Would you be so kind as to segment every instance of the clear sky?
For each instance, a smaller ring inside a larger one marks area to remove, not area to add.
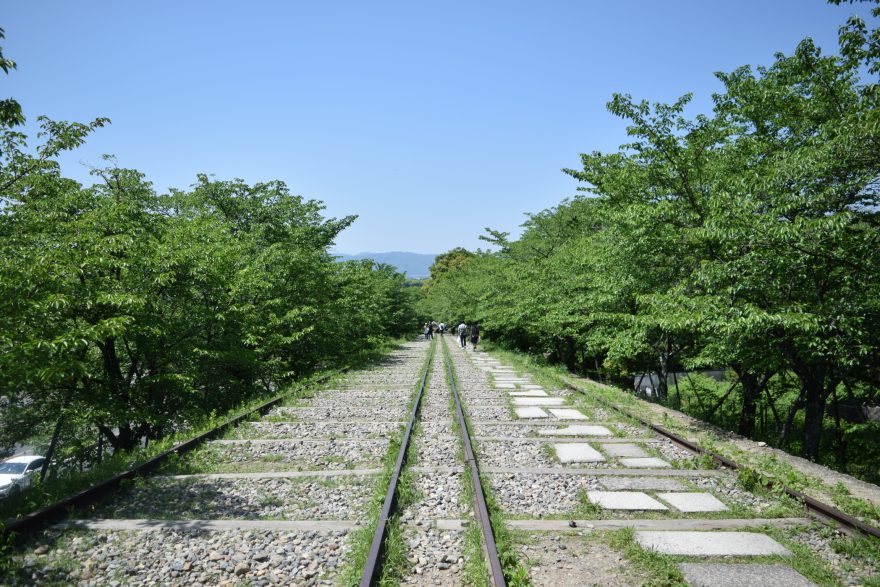
[[[868,17],[868,6],[830,6],[822,0],[593,0],[393,2],[380,1],[72,0],[0,0],[0,27],[5,28],[4,55],[17,61],[20,69],[0,79],[0,96],[18,98],[31,125],[36,115],[83,122],[102,115],[113,121],[63,162],[65,174],[89,182],[86,164],[100,165],[102,153],[116,154],[120,165],[142,170],[158,189],[190,186],[199,172],[254,182],[281,178],[297,194],[325,202],[328,216],[359,215],[359,220],[336,240],[339,252],[383,251],[442,252],[456,246],[477,248],[484,226],[517,234],[526,212],[538,212],[576,193],[576,183],[559,169],[578,166],[580,152],[611,150],[626,140],[623,124],[604,109],[613,91],[657,101],[671,101],[687,91],[695,92],[694,111],[708,110],[711,92],[720,88],[712,73],[746,64],[770,64],[774,51],[791,52],[799,40],[810,35],[827,51],[836,51],[836,30],[853,11]]]

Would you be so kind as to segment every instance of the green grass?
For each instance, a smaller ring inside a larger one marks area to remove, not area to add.
[[[512,587],[525,587],[529,585],[528,570],[520,563],[515,546],[525,540],[507,527],[501,511],[490,492],[484,492],[493,533],[506,582]],[[472,584],[479,585],[487,584],[489,575],[482,549],[482,532],[477,523],[469,525],[465,538],[467,547],[464,574]],[[468,498],[473,501],[475,491],[469,475],[465,474],[465,492]],[[455,369],[448,348],[444,345],[444,354],[448,363]],[[466,428],[472,429],[467,410],[463,407]],[[460,437],[461,431],[457,418],[453,418],[453,428]],[[490,486],[487,480],[481,478],[481,485],[485,488]],[[472,440],[474,452],[479,452],[476,443]],[[454,401],[450,397],[451,407],[454,411]],[[476,534],[468,537],[468,532]],[[478,553],[475,548],[479,547]]]
[[[351,538],[351,550],[348,558],[349,562],[342,571],[341,584],[347,586],[359,584],[369,553],[387,491],[402,443],[404,430],[402,428],[397,435],[391,438],[383,463],[383,470],[375,486],[374,492],[366,508],[366,517],[370,522],[354,532]],[[406,567],[406,547],[398,517],[394,515],[388,522],[385,544],[385,563],[379,585],[386,586],[397,585]],[[405,469],[401,474],[398,486],[398,512],[417,497],[411,477]],[[413,384],[413,392],[407,411],[409,415],[416,399],[419,383]],[[429,354],[420,373],[431,372],[433,355]],[[432,352],[436,347],[435,340],[431,346]],[[414,448],[411,443],[410,451]]]
[[[635,531],[631,528],[624,528],[608,534],[611,546],[617,550],[639,570],[644,572],[650,578],[642,587],[688,587],[681,572],[677,566],[675,558],[652,551],[643,549],[635,540]]]

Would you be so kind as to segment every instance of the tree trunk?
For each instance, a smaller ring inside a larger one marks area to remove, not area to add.
[[[64,414],[58,418],[47,452],[45,456],[45,460],[41,468],[40,477],[41,482],[45,481],[46,476],[48,472],[50,463],[54,457],[62,428],[64,419]]]
[[[804,446],[803,456],[813,462],[818,462],[824,417],[825,400],[823,383],[825,378],[814,377],[807,381],[804,389],[805,393]]]
[[[665,402],[668,397],[668,378],[671,349],[670,341],[668,336],[664,336],[664,347],[660,354],[659,360],[658,385],[656,391],[658,400]]]
[[[750,438],[754,435],[757,407],[757,403],[764,389],[773,375],[773,372],[756,373],[743,369],[741,365],[732,365],[733,370],[740,376],[741,386],[741,406],[737,431],[741,435]]]
[[[848,463],[846,445],[842,430],[838,395],[836,386],[832,393],[832,405],[835,425],[836,448],[838,465],[841,471],[846,473],[848,468]]]
[[[784,448],[785,443],[789,432],[793,424],[793,421],[797,413],[804,405],[803,396],[803,392],[801,392],[801,396],[794,402],[790,405],[788,414],[785,423],[784,423],[780,432],[776,443],[779,448]]]
[[[122,450],[129,451],[133,449],[137,444],[138,436],[134,431],[130,423],[126,423],[118,426],[118,432],[114,433],[110,428],[102,424],[98,424],[98,428],[102,434],[106,437],[108,441],[114,450],[114,454]]]

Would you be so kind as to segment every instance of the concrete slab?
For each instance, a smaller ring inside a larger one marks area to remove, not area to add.
[[[273,530],[279,532],[310,531],[350,531],[360,527],[360,522],[353,520],[245,520],[241,519],[219,520],[175,520],[153,519],[90,519],[86,520],[68,520],[55,527],[95,530],[132,531],[181,530],[216,531],[231,530]]]
[[[612,436],[613,434],[609,429],[603,426],[591,425],[573,425],[562,428],[545,428],[538,431],[539,435],[546,436]]]
[[[382,469],[356,469],[328,470],[325,469],[321,470],[289,471],[272,471],[253,473],[225,473],[181,475],[157,476],[157,478],[184,479],[190,479],[194,478],[205,479],[255,479],[278,478],[334,477],[376,475],[382,473]]]
[[[792,568],[779,564],[753,564],[743,563],[735,564],[713,563],[683,563],[679,566],[688,584],[694,587],[817,587],[813,583]]]
[[[688,513],[695,512],[704,512],[725,511],[729,508],[722,502],[709,493],[701,492],[678,492],[674,493],[661,493],[656,496],[672,505],[680,511]]]
[[[638,477],[607,477],[600,479],[600,483],[605,489],[612,490],[651,490],[682,491],[686,489],[686,485],[676,479],[659,477],[642,476]]]
[[[642,492],[626,491],[588,491],[587,494],[589,501],[605,509],[620,510],[656,510],[660,511],[669,509],[663,504]]]
[[[560,462],[565,463],[590,462],[603,462],[605,459],[601,454],[588,444],[584,443],[555,443],[553,447]]]
[[[579,411],[575,409],[551,409],[549,410],[558,420],[587,420],[587,418],[584,414]]]
[[[638,530],[724,530],[733,528],[760,527],[771,525],[775,527],[783,528],[808,524],[814,521],[806,518],[742,519],[639,519],[624,518],[620,519],[603,519],[575,520],[575,527],[570,527],[568,519],[550,520],[541,519],[511,520],[504,521],[508,527],[531,531],[563,531],[578,532],[589,531],[593,529],[609,529],[632,528]]]
[[[516,389],[516,385],[511,383],[495,383],[494,386],[497,389]]]
[[[507,393],[512,397],[549,397],[545,390],[528,390],[526,391],[512,391]]]
[[[447,531],[461,531],[466,529],[467,521],[462,519],[435,519],[435,525],[438,530]]]
[[[631,477],[635,472],[641,477],[683,477],[687,478],[698,477],[719,477],[729,475],[730,471],[717,469],[711,470],[667,469],[640,469],[636,470],[617,468],[578,468],[568,467],[564,468],[554,467],[524,467],[520,468],[510,467],[480,467],[481,472],[512,475],[523,474],[554,475],[587,475],[597,477]]]
[[[681,531],[637,531],[634,538],[643,548],[671,555],[708,556],[728,556],[791,555],[788,550],[769,536],[763,534],[747,532],[703,532]]]
[[[542,386],[535,384],[525,384],[521,386],[521,387],[525,389],[536,390],[542,390],[543,388]]]
[[[515,406],[556,406],[563,405],[565,400],[563,398],[549,397],[520,397],[512,399]]]
[[[611,457],[637,457],[639,458],[648,457],[648,454],[642,448],[635,444],[627,443],[608,443],[601,445],[601,448],[605,454]]]
[[[541,408],[536,406],[532,407],[523,407],[515,408],[515,412],[517,417],[525,419],[546,418],[550,417],[548,413]]]
[[[651,457],[646,458],[621,458],[620,462],[624,467],[631,468],[653,468],[672,467],[669,463],[659,458]]]

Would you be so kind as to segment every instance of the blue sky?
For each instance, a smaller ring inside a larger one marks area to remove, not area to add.
[[[626,140],[623,124],[604,108],[613,91],[657,101],[671,101],[689,90],[695,93],[693,112],[709,110],[711,92],[720,88],[712,73],[746,64],[769,64],[775,51],[789,52],[807,35],[828,51],[836,51],[836,30],[853,11],[868,16],[868,6],[829,6],[821,0],[515,1],[460,2],[151,0],[147,2],[4,0],[1,25],[6,31],[4,55],[17,61],[20,69],[0,80],[0,96],[19,99],[31,124],[37,114],[79,122],[106,115],[113,122],[62,162],[66,175],[89,182],[87,165],[101,165],[101,153],[115,154],[120,165],[142,170],[159,190],[192,185],[197,172],[254,182],[281,178],[297,194],[325,202],[328,216],[358,214],[360,219],[336,240],[339,252],[402,250],[434,254],[458,246],[477,248],[484,226],[517,234],[526,212],[538,212],[576,193],[577,184],[559,169],[578,166],[578,153],[613,149]]]

